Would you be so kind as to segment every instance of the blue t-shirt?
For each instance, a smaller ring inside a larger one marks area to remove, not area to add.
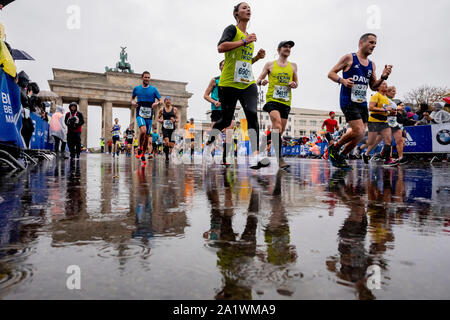
[[[137,86],[133,89],[132,97],[133,99],[137,97],[138,106],[137,110],[136,115],[145,118],[152,118],[153,114],[153,110],[152,106],[156,99],[160,99],[161,97],[157,89],[150,85],[145,88],[141,85]]]

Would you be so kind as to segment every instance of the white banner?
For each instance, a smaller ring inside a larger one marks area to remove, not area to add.
[[[444,124],[437,124],[431,125],[433,149],[432,148],[433,152],[446,153],[444,152],[450,153],[450,123],[446,123]]]

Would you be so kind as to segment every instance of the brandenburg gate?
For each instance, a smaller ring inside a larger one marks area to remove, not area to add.
[[[135,124],[135,131],[137,132],[135,116],[136,109],[131,106],[131,96],[133,88],[138,85],[142,84],[141,74],[111,71],[111,69],[103,73],[88,72],[53,68],[53,80],[49,80],[50,89],[60,97],[56,99],[56,105],[68,104],[71,102],[77,102],[79,106],[78,110],[84,114],[86,124],[83,128],[81,140],[83,145],[87,146],[87,139],[88,105],[96,105],[102,107],[102,136],[106,141],[110,139],[112,134],[111,130],[113,122],[112,115],[112,107],[125,108],[131,109],[130,121]],[[187,119],[188,100],[193,94],[186,91],[186,87],[187,83],[155,79],[151,79],[150,84],[157,88],[162,97],[171,96],[173,105],[178,108],[180,115],[180,127],[183,127]],[[154,111],[156,116],[159,109]],[[126,129],[122,127],[122,132]]]

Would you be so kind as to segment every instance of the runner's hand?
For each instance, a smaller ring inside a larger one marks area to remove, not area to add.
[[[135,107],[137,106],[137,103],[134,99],[132,102],[132,106]]]
[[[245,39],[247,44],[249,44],[253,42],[256,42],[257,41],[256,34],[254,33],[250,34],[245,38],[247,39]]]
[[[353,80],[351,79],[353,78],[349,78],[347,79],[342,79],[341,82],[346,88],[352,88],[354,84]]]
[[[159,101],[152,104],[153,109],[154,108],[157,108],[159,106],[160,102]]]
[[[260,49],[257,54],[256,57],[259,60],[264,59],[266,54],[265,50],[264,49]]]
[[[266,86],[269,82],[269,81],[265,79],[263,80],[262,80],[260,84],[263,86]]]
[[[289,87],[294,89],[298,87],[298,84],[296,82],[292,81],[289,83]]]
[[[221,105],[222,104],[218,101],[215,101],[214,104],[216,107],[220,107]]]
[[[385,65],[385,67],[382,74],[382,77],[387,77],[391,74],[392,70],[392,65]]]

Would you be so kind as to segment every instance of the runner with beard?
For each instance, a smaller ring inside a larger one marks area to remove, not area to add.
[[[381,79],[376,79],[376,70],[375,63],[368,59],[375,49],[377,42],[377,36],[372,33],[366,33],[359,39],[359,50],[355,53],[348,54],[342,57],[338,62],[331,70],[328,75],[329,79],[341,85],[340,100],[341,109],[351,129],[336,142],[328,148],[329,154],[329,158],[333,165],[340,168],[349,168],[349,167],[343,156],[349,154],[364,137],[368,120],[367,93],[369,86],[373,91],[377,91],[383,80],[387,80],[392,70],[392,65],[386,65],[382,73]],[[337,74],[341,71],[343,72],[342,78]],[[341,147],[345,148],[341,151]]]
[[[136,118],[139,129],[139,148],[136,157],[137,159],[141,159],[144,166],[146,165],[145,153],[148,149],[149,139],[151,133],[152,127],[153,110],[160,104],[162,103],[160,94],[156,88],[150,85],[150,73],[146,70],[142,75],[142,85],[136,86],[133,90],[131,102],[133,107],[137,108],[136,111]]]
[[[171,154],[174,147],[175,137],[175,133],[176,125],[179,121],[179,115],[176,107],[172,106],[171,97],[167,96],[164,100],[165,106],[159,111],[158,118],[158,122],[162,123],[162,128],[164,144],[165,161],[168,162],[169,160],[169,154]]]

